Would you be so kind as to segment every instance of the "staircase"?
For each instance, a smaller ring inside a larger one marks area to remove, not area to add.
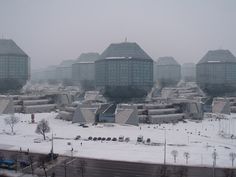
[[[176,122],[185,118],[185,113],[182,112],[180,108],[170,104],[146,104],[142,105],[139,105],[137,106],[138,110],[138,115],[140,124],[141,123],[151,123],[155,124],[172,122]]]

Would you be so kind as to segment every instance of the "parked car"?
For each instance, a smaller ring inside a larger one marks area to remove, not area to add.
[[[91,140],[94,139],[90,136],[89,138],[88,136],[88,140]]]
[[[50,161],[52,158],[54,160],[58,158],[58,154],[53,153],[49,153],[48,155],[47,153],[46,159],[45,157],[46,161]]]
[[[109,138],[106,138],[106,141],[111,141],[111,137],[107,137]]]
[[[7,160],[3,159],[5,160],[0,160],[0,168],[5,168],[11,170],[17,169],[16,168],[16,162],[13,160]]]
[[[141,135],[137,137],[137,142],[140,142],[138,143],[143,142],[143,136]]]
[[[101,140],[103,138],[99,137],[98,138],[97,140]]]
[[[23,168],[24,168],[30,165],[30,162],[29,161],[21,160],[20,162],[19,160],[20,167]]]
[[[96,141],[97,139],[97,137],[95,137],[94,136],[93,141]]]
[[[78,140],[82,137],[79,135],[78,135],[74,138],[74,140]]]
[[[124,136],[119,136],[118,140],[119,142],[123,142],[124,140]]]
[[[105,141],[107,139],[104,137],[100,140]]]
[[[149,138],[147,138],[146,142],[149,143],[151,143],[151,139]]]
[[[130,140],[129,136],[128,138],[127,136],[125,139],[125,142],[129,142]]]
[[[113,136],[112,141],[117,141],[117,139],[118,138],[114,137]]]
[[[34,143],[41,143],[41,139],[34,139]]]

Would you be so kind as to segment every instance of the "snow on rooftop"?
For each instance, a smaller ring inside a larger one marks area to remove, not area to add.
[[[122,42],[124,43],[116,43],[110,44],[100,56],[100,59],[111,59],[110,57],[114,58],[112,59],[119,57],[131,58],[138,59],[145,59],[152,60],[150,56],[136,43],[126,42]]]
[[[35,121],[37,122],[44,118],[49,121],[49,124],[54,135],[54,149],[55,153],[71,155],[72,146],[74,150],[73,156],[89,157],[93,158],[119,160],[156,163],[163,163],[164,141],[164,135],[166,130],[167,154],[167,163],[173,163],[173,157],[170,152],[173,150],[178,150],[177,164],[185,164],[185,160],[183,156],[184,151],[190,153],[189,165],[212,166],[212,153],[215,148],[218,155],[216,165],[223,167],[231,167],[231,161],[228,153],[236,151],[236,139],[226,139],[218,135],[219,125],[219,121],[212,118],[208,118],[200,122],[187,121],[186,123],[182,122],[175,124],[149,125],[143,124],[138,127],[136,126],[127,125],[123,126],[115,124],[112,126],[106,126],[106,124],[100,124],[96,126],[89,125],[87,129],[70,122],[61,120],[55,119],[57,113],[39,113],[35,115]],[[20,118],[20,122],[15,127],[16,135],[9,135],[10,127],[7,127],[4,122],[4,117],[9,115],[0,115],[0,148],[4,149],[15,150],[22,148],[23,151],[29,148],[30,151],[46,153],[50,152],[51,146],[51,141],[42,141],[42,136],[35,133],[35,131],[37,124],[30,123],[31,118],[30,114],[14,114]],[[130,142],[94,141],[89,141],[86,139],[90,136],[95,137],[115,137],[117,138],[122,135],[130,138]],[[144,139],[150,138],[153,143],[152,145],[146,145],[142,143],[138,144],[136,140],[139,135],[143,135]],[[231,120],[231,126],[236,126],[236,118]],[[81,136],[81,140],[74,140],[74,138],[79,135]],[[225,125],[229,124],[227,119],[226,119]],[[51,132],[47,136],[51,137]],[[235,113],[232,117],[236,117]],[[67,144],[70,141],[71,145]]]
[[[209,63],[215,63],[220,62],[222,61],[206,61]]]
[[[236,57],[228,50],[224,50],[220,49],[222,50],[212,50],[208,51],[198,63],[198,64],[210,62],[208,61],[219,61],[223,63],[227,62],[231,63],[235,63],[236,61]]]
[[[132,59],[132,57],[106,57],[106,59]]]
[[[90,61],[85,62],[87,61],[82,62],[84,61],[80,62],[73,63],[75,64],[94,64],[94,62]]]

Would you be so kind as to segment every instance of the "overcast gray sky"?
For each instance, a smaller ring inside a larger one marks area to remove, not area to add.
[[[83,52],[97,52],[101,53],[110,43],[116,43],[123,42],[127,36],[129,42],[137,42],[154,60],[161,56],[174,56],[179,63],[190,62],[197,62],[207,51],[221,48],[230,50],[236,56],[236,0],[0,0],[0,31],[1,37],[13,39],[31,58],[32,68],[42,68],[48,65],[54,65],[58,64],[63,60],[76,58]]]

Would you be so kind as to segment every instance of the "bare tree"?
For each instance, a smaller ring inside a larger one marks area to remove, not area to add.
[[[188,160],[190,157],[190,156],[189,152],[184,152],[184,156],[186,160],[186,164],[188,164]]]
[[[39,134],[43,135],[44,141],[46,138],[45,134],[51,131],[50,130],[50,129],[48,121],[44,119],[42,119],[38,124],[36,130],[34,131],[38,134]]]
[[[171,153],[174,158],[174,163],[176,163],[176,159],[178,155],[178,151],[176,150],[172,150]]]
[[[232,152],[229,154],[230,159],[232,162],[232,168],[234,165],[234,161],[236,158],[236,153]]]
[[[6,125],[9,125],[11,129],[11,133],[14,134],[14,126],[19,122],[19,118],[12,114],[11,116],[5,118],[4,120]]]

